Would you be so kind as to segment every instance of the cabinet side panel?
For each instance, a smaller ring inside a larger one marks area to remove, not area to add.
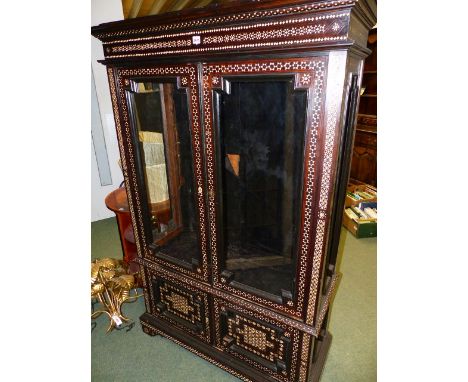
[[[319,155],[322,163],[319,173],[319,199],[315,202],[317,216],[314,235],[313,256],[312,269],[310,279],[309,298],[307,306],[306,323],[311,325],[315,324],[320,292],[320,280],[324,257],[326,250],[328,228],[331,220],[332,204],[331,200],[334,191],[336,170],[339,147],[340,127],[342,123],[342,113],[345,75],[347,52],[343,51],[330,52],[329,59],[326,92],[325,118],[321,133],[322,137]]]

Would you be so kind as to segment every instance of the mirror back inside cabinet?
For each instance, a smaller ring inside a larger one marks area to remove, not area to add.
[[[144,331],[151,335],[162,335],[245,381],[318,381],[332,339],[327,327],[330,308],[340,275],[335,267],[360,86],[368,32],[376,24],[376,3],[372,0],[312,1],[230,1],[202,8],[103,24],[92,28],[92,34],[102,42],[106,65],[129,206],[146,309],[140,320]]]

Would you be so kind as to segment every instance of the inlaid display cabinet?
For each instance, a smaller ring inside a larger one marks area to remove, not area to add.
[[[344,199],[349,172],[363,62],[369,51],[366,47],[368,32],[376,23],[376,5],[374,0],[286,1],[246,1],[103,24],[92,28],[92,35],[102,41],[110,88],[121,158],[145,298],[146,311],[140,318],[143,330],[150,335],[161,335],[245,381],[315,381],[319,379],[331,341],[327,328],[328,315],[339,275],[335,270]]]

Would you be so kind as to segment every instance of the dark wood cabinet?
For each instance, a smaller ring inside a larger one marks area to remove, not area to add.
[[[339,276],[335,268],[341,213],[349,171],[363,61],[370,51],[366,48],[367,33],[375,23],[375,1],[296,1],[242,2],[100,25],[92,28],[92,34],[102,41],[108,74],[121,157],[145,297],[146,311],[140,319],[145,333],[166,337],[245,381],[318,381],[331,340],[327,329],[328,313]]]

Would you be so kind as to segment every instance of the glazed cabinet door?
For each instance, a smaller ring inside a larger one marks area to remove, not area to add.
[[[313,214],[311,205],[315,151],[324,105],[323,91],[326,68],[326,55],[306,58],[246,61],[223,63],[208,63],[203,66],[203,94],[210,232],[214,286],[229,292],[299,317],[303,317],[307,272],[310,262],[310,234]]]
[[[201,141],[197,66],[189,64],[168,66],[153,66],[145,68],[116,70],[116,81],[120,90],[120,110],[123,122],[121,130],[123,138],[123,165],[130,194],[130,198],[135,236],[135,240],[140,247],[140,256],[153,260],[175,270],[206,281],[208,276],[205,225],[205,215],[203,173],[203,160],[201,150]]]

